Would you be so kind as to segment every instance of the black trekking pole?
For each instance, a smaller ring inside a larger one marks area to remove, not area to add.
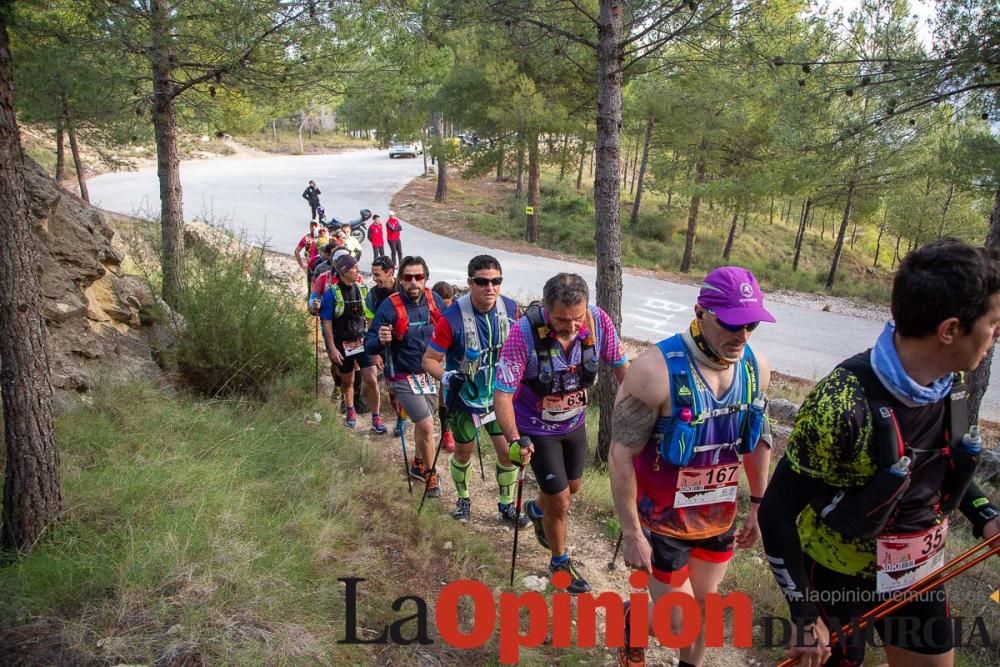
[[[485,475],[482,454],[480,440],[480,430],[478,427],[476,430],[476,441],[477,449],[481,472],[481,478],[485,483]]]
[[[522,504],[522,495],[525,470],[523,462],[519,467],[517,483],[516,503],[513,544],[510,575],[510,586],[513,587],[514,583],[514,579],[519,529],[520,519]]]
[[[615,562],[621,546],[623,537],[623,530],[620,530],[619,535],[617,539],[617,543],[614,551],[612,560],[607,564],[607,569],[610,571],[615,569]]]
[[[404,472],[408,485],[408,491],[412,497],[412,482],[409,472],[409,462],[405,442],[405,429],[400,423],[399,433],[403,457]],[[386,348],[386,369],[383,374],[388,392],[391,400],[392,393],[389,376],[395,376],[391,353],[391,349]],[[400,412],[395,410],[395,406],[393,406],[396,413],[397,423],[401,420],[401,416]]]

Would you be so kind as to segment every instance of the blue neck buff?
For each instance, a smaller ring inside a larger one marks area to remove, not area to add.
[[[890,393],[906,406],[913,407],[935,403],[945,398],[951,390],[954,376],[950,373],[936,380],[929,386],[919,385],[910,378],[903,367],[894,344],[895,324],[889,321],[872,349],[870,358],[873,369],[878,378]]]

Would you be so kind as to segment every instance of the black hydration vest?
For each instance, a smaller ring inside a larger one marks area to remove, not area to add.
[[[540,302],[534,301],[526,308],[525,315],[528,319],[532,333],[534,352],[538,360],[538,377],[523,380],[524,384],[528,385],[536,396],[543,397],[551,394],[555,377],[552,358],[559,353],[555,347],[559,343],[548,335],[549,327],[545,321]],[[579,389],[588,389],[596,383],[599,366],[599,358],[596,346],[596,337],[595,324],[588,304],[586,319],[589,335],[581,343],[581,362],[577,371],[580,377]]]
[[[839,366],[857,377],[867,400],[872,419],[872,450],[875,473],[864,485],[843,489],[829,487],[812,501],[812,506],[823,521],[846,537],[872,538],[890,529],[894,533],[914,532],[925,528],[957,507],[972,480],[979,459],[956,447],[969,429],[967,389],[961,374],[956,374],[951,392],[946,400],[929,405],[914,407],[905,406],[882,385],[871,366],[869,350],[842,362]],[[905,454],[911,461],[910,471],[902,477],[889,471]]]

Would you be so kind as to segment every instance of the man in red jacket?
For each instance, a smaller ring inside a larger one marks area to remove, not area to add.
[[[404,257],[401,248],[400,234],[401,232],[401,222],[395,216],[395,211],[389,211],[386,223],[387,239],[389,245],[393,263],[398,266]]]
[[[368,239],[371,243],[373,250],[373,258],[377,258],[385,255],[384,244],[384,230],[379,214],[374,214],[369,225],[368,232]]]

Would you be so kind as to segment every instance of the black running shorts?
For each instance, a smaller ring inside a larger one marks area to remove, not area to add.
[[[920,595],[917,599],[872,624],[884,644],[926,655],[939,655],[951,650],[954,644],[953,628],[946,593],[942,584]],[[875,580],[856,575],[845,575],[826,568],[805,555],[805,563],[810,586],[815,595],[825,622],[831,631],[841,627],[852,619],[856,619],[888,598],[875,592]],[[870,628],[845,639],[843,644],[834,644],[832,658],[825,664],[840,667],[862,666],[865,653],[865,635],[871,632]]]
[[[652,549],[652,563],[654,576],[665,583],[671,583],[671,574],[685,570],[691,558],[716,563],[726,562],[732,558],[736,527],[735,522],[725,533],[713,537],[694,540],[686,540],[650,532],[646,534]]]
[[[538,484],[542,492],[551,495],[556,495],[567,489],[569,480],[576,480],[582,477],[587,455],[587,440],[585,424],[568,434],[557,436],[530,436],[534,450],[530,464]]]

